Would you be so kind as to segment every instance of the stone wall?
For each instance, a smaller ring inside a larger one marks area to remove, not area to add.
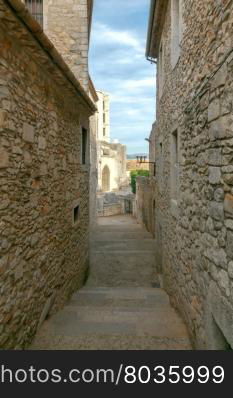
[[[102,217],[118,215],[130,214],[134,214],[134,209],[135,195],[126,191],[127,192],[121,191],[123,192],[115,193],[114,192],[108,193],[98,193],[97,198],[97,204],[98,216]]]
[[[106,217],[119,215],[123,214],[122,209],[122,208],[121,204],[105,204],[102,211],[98,211],[98,216],[102,217]]]
[[[0,305],[0,348],[25,348],[48,313],[56,311],[84,281],[88,263],[89,181],[89,167],[81,164],[81,127],[89,128],[89,117],[94,108],[91,102],[67,68],[37,25],[21,6],[16,10],[17,14],[8,6],[8,1],[0,0],[0,173],[0,238],[0,288],[1,292]]]
[[[98,183],[98,187],[99,191],[107,192],[108,191],[118,191],[122,188],[129,186],[129,179],[126,172],[126,146],[119,143],[111,143],[103,141],[98,141],[98,156],[99,164]],[[108,169],[109,175],[109,179],[108,190],[104,185],[104,170]]]
[[[89,30],[89,28],[91,21],[92,0],[71,0],[67,1],[59,0],[44,0],[44,30],[59,52],[62,55],[74,74],[79,80],[87,92],[88,90],[88,82],[89,78],[88,71]]]
[[[233,348],[233,335],[232,331],[233,319],[233,101],[233,1],[193,0],[183,0],[183,36],[180,45],[180,55],[176,65],[172,70],[171,61],[171,1],[167,2],[167,11],[162,33],[163,49],[163,88],[157,98],[157,123],[155,135],[155,147],[157,164],[160,171],[156,176],[155,194],[156,198],[156,225],[157,249],[164,277],[165,286],[187,323],[193,342],[197,348],[225,348],[229,345]],[[178,138],[178,177],[176,181],[171,179],[173,160],[172,150],[175,130]],[[174,183],[178,189],[175,199],[172,192]],[[162,145],[162,160],[160,142]]]

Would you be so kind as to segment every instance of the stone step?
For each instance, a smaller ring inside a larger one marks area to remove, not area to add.
[[[123,240],[135,239],[138,240],[148,239],[152,239],[152,237],[150,233],[146,231],[137,231],[139,232],[131,231],[95,231],[90,234],[90,236],[91,240],[95,240],[97,242],[102,241]]]
[[[127,309],[132,308],[136,311],[141,311],[141,309],[145,308],[149,309],[155,307],[166,307],[170,306],[168,296],[162,289],[158,288],[127,288],[129,289],[121,288],[98,288],[87,286],[79,292],[75,293],[72,297],[71,301],[69,302],[69,306],[84,306],[88,307],[93,306],[96,308],[108,307],[121,309],[122,308]]]
[[[173,339],[177,340],[182,339],[188,344],[188,340],[186,328],[174,309],[170,306],[168,296],[162,289],[142,288],[133,289],[119,288],[107,288],[105,287],[93,288],[86,287],[79,292],[74,294],[68,305],[61,311],[56,314],[44,324],[40,333],[52,336],[71,337],[75,338],[79,337],[92,336],[95,340],[106,336],[115,336],[120,339],[124,336],[132,336],[136,337],[143,336],[150,336],[153,338]]]
[[[152,336],[118,335],[114,334],[110,335],[94,335],[85,334],[87,335],[70,336],[62,335],[64,336],[46,333],[46,329],[44,326],[44,332],[39,335],[34,341],[30,348],[32,350],[189,350],[192,348],[187,338],[181,338],[177,339],[173,338],[166,338],[164,337],[160,338]]]
[[[98,241],[94,241],[92,245],[92,251],[98,252],[107,251],[117,252],[130,251],[151,252],[155,252],[155,241],[152,239],[140,240],[142,239],[124,239],[126,240]]]
[[[158,276],[156,270],[155,254],[152,252],[132,252],[120,251],[112,253],[111,251],[97,252],[92,251],[90,255],[90,264],[89,277],[86,285],[101,286],[123,286],[128,287],[132,286],[151,287],[155,284],[159,284]]]
[[[141,229],[142,227],[135,218],[130,215],[119,215],[119,216],[99,217],[98,220],[98,225],[99,227],[112,228],[122,226],[130,227],[131,226],[139,226]]]
[[[100,233],[105,232],[147,232],[147,230],[146,229],[141,227],[141,225],[137,224],[133,225],[119,225],[115,226],[107,225],[108,226],[99,225],[93,230],[91,231],[94,232]]]
[[[163,310],[155,308],[153,312],[144,310],[140,312],[109,310],[105,308],[103,311],[82,311],[77,307],[66,307],[65,309],[54,315],[50,322],[50,333],[57,335],[73,336],[90,334],[88,335],[107,335],[111,334],[120,335],[130,335],[139,336],[148,335],[156,337],[175,338],[182,338],[187,337],[186,330],[174,310],[168,307]]]
[[[155,242],[147,232],[131,216],[118,216],[101,219],[95,231],[91,233],[90,273],[86,286],[74,294],[68,304],[60,311],[45,321],[38,333],[30,349],[43,349],[102,350],[109,349],[116,350],[125,349],[176,350],[191,349],[186,329],[179,316],[169,303],[169,298],[163,289],[159,288],[159,279],[156,271]]]
[[[80,290],[73,294],[73,298],[77,295],[84,295],[92,293],[100,294],[104,294],[109,297],[115,297],[119,298],[123,297],[128,298],[132,297],[145,298],[149,295],[164,297],[168,298],[167,294],[164,290],[160,288],[144,287],[138,287],[136,290],[134,287],[128,288],[130,287],[124,287],[114,288],[103,286],[93,287],[95,288],[87,286],[89,285],[84,285]]]

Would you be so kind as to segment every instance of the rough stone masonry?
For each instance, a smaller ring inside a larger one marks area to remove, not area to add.
[[[89,128],[89,116],[94,113],[95,107],[81,86],[35,21],[19,0],[10,1],[0,0],[0,181],[0,343],[0,348],[25,348],[48,313],[61,307],[76,288],[83,283],[88,263],[89,167],[81,162],[81,130]]]
[[[176,0],[162,1],[152,1],[147,51],[147,56],[158,59],[157,118],[154,141],[157,170],[154,195],[155,199],[155,232],[157,244],[157,258],[161,259],[161,270],[163,274],[165,286],[171,297],[173,302],[179,309],[187,323],[191,337],[197,348],[211,348],[222,349],[233,347],[233,101],[233,0],[204,0]]]

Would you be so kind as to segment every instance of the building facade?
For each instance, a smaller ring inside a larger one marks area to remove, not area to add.
[[[164,286],[170,295],[173,303],[179,310],[186,322],[193,342],[196,348],[212,349],[227,349],[233,346],[233,165],[233,41],[233,1],[222,2],[209,0],[152,0],[151,5],[146,55],[149,60],[157,63],[157,115],[151,139],[150,152],[156,163],[156,175],[149,177],[153,183],[150,200],[154,208],[149,211],[153,214],[157,252],[157,265],[163,277]]]
[[[89,87],[88,56],[91,27],[93,4],[93,0],[73,0],[69,1],[51,0],[22,0],[32,16],[34,17],[41,26],[47,36],[51,41],[68,66],[87,92],[89,91]]]
[[[0,178],[1,182],[0,187],[0,286],[1,290],[0,309],[0,348],[21,349],[27,347],[39,327],[49,314],[62,307],[74,291],[83,284],[87,273],[89,250],[89,193],[90,159],[89,142],[90,116],[96,112],[95,105],[78,79],[75,69],[71,70],[22,2],[18,0],[0,0]],[[88,31],[87,19],[83,19],[83,28],[77,34]],[[60,2],[50,1],[49,4],[56,4],[60,6]],[[80,0],[80,7],[85,3]]]
[[[110,98],[108,94],[102,91],[97,90],[98,102],[97,101],[98,117],[98,137],[97,137],[99,141],[110,142]]]
[[[98,99],[97,105],[98,113],[97,118],[98,116],[97,149],[98,177],[98,191],[102,192],[119,191],[123,187],[128,185],[128,181],[126,169],[126,146],[121,144],[116,140],[111,141],[110,132],[110,102],[109,95],[101,91],[97,91]]]

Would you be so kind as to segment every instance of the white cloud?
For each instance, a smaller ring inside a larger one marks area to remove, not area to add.
[[[95,42],[99,42],[113,45],[113,44],[117,44],[133,48],[135,50],[139,53],[144,53],[145,50],[142,42],[133,32],[122,30],[114,30],[110,27],[107,25],[100,23],[96,23],[93,30],[92,34],[95,39]]]
[[[155,85],[155,78],[144,78],[142,79],[130,80],[130,79],[124,82],[124,84],[123,84],[125,89],[130,89],[134,90],[135,89],[139,89],[149,87],[154,87]]]

